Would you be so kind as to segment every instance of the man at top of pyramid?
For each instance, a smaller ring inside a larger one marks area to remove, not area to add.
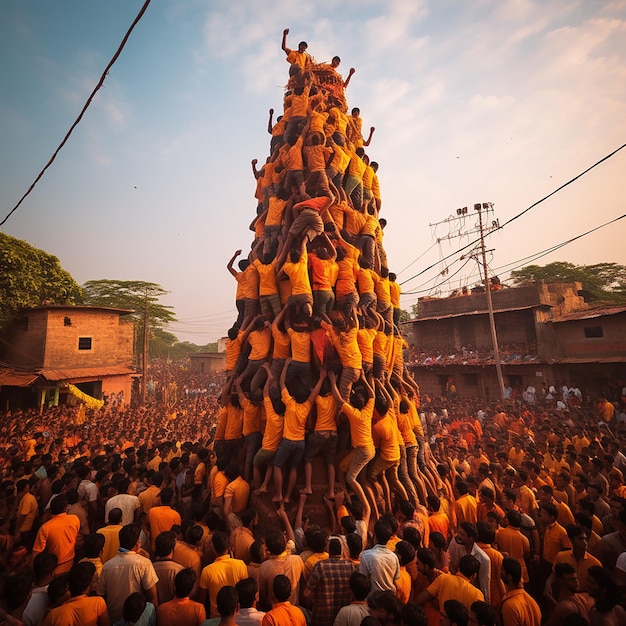
[[[311,57],[306,51],[308,47],[307,43],[303,41],[298,44],[298,50],[293,50],[289,49],[286,44],[286,39],[290,29],[286,28],[283,32],[282,42],[281,46],[286,55],[287,62],[291,64],[290,72],[290,76],[300,71],[304,71],[307,67],[312,62]]]

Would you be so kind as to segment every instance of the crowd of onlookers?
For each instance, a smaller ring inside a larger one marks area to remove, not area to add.
[[[432,366],[463,365],[488,365],[494,363],[494,352],[492,347],[486,346],[469,346],[464,346],[459,350],[452,346],[434,351],[411,346],[407,357],[409,365]],[[511,364],[538,362],[539,358],[536,352],[536,346],[534,342],[529,344],[506,344],[500,348],[500,362]]]
[[[151,370],[155,398],[159,388],[176,380],[178,395],[170,407],[151,399],[145,407],[111,406],[87,414],[84,424],[76,424],[76,406],[2,415],[2,479],[0,493],[1,624],[286,624],[341,625],[354,624],[456,625],[623,624],[626,583],[626,456],[626,422],[617,422],[622,405],[600,398],[563,412],[542,395],[531,406],[521,399],[500,405],[473,398],[425,397],[419,411],[423,434],[413,495],[385,471],[379,478],[386,488],[374,493],[376,507],[364,507],[342,476],[342,456],[337,455],[334,485],[316,474],[312,484],[325,494],[326,518],[312,520],[306,477],[292,502],[271,502],[272,481],[263,490],[246,471],[245,443],[228,451],[215,444],[215,431],[221,412],[222,375],[197,375],[175,364]]]

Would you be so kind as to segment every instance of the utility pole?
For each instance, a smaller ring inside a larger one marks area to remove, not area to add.
[[[482,209],[492,209],[492,203],[475,203],[474,208],[478,213],[479,219],[480,241],[484,281],[488,306],[491,334],[494,353],[494,357],[501,399],[505,400],[504,382],[499,352],[491,292],[491,279],[489,278],[484,238],[484,231]]]
[[[148,292],[146,288],[144,301],[143,322],[143,338],[142,361],[142,374],[141,397],[141,404],[145,406],[146,398],[147,357],[148,349]]]
[[[493,203],[476,203],[473,208],[478,212],[479,222],[473,229],[463,230],[469,212],[467,207],[457,209],[456,216],[452,215],[440,222],[428,225],[432,228],[445,224],[449,229],[448,235],[436,238],[438,242],[476,235],[479,235],[479,245],[471,252],[464,254],[461,259],[476,255],[479,247],[481,260],[476,259],[482,270],[486,294],[495,365],[500,393],[500,397],[504,400],[504,383],[497,337],[491,292],[491,281],[489,277],[488,270],[484,237],[487,231],[500,227],[497,220],[492,221],[491,228],[485,226],[483,219],[483,210],[485,214],[493,211]],[[447,274],[447,268],[442,270],[441,275]]]

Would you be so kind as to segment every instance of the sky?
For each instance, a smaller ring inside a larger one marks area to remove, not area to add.
[[[349,107],[360,107],[364,128],[377,127],[367,154],[379,163],[387,255],[403,289],[402,306],[408,310],[422,296],[445,296],[453,289],[479,282],[477,263],[454,252],[475,239],[475,202],[493,202],[493,218],[503,224],[626,143],[626,0],[607,1],[457,0],[271,0],[153,0],[80,124],[41,181],[1,229],[54,255],[79,283],[97,279],[143,280],[158,283],[169,292],[161,302],[173,306],[178,321],[169,328],[181,340],[202,345],[224,335],[235,318],[235,283],[225,266],[236,248],[248,249],[253,237],[248,228],[256,209],[250,159],[264,160],[269,152],[268,108],[280,111],[289,68],[280,46],[283,28],[289,27],[288,46],[305,39],[316,62],[342,57],[341,73],[357,68],[346,93]],[[110,0],[106,2],[6,0],[0,3],[0,221],[10,212],[61,142],[143,4],[143,0]],[[626,218],[534,261],[533,255],[626,214],[626,148],[486,239],[490,270],[505,280],[509,270],[528,264],[626,262]],[[449,220],[463,206],[470,207],[465,221]]]

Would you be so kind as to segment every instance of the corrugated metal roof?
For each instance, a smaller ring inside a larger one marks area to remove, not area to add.
[[[40,372],[43,377],[50,381],[54,381],[69,380],[85,378],[98,378],[103,376],[124,375],[133,374],[135,370],[126,366],[105,366],[101,367],[84,368],[68,369],[45,369]]]
[[[549,364],[584,364],[597,363],[601,364],[612,363],[626,363],[626,355],[624,356],[600,357],[567,357],[552,359],[549,360]]]
[[[485,315],[489,313],[488,309],[478,310],[440,315],[436,315],[425,317],[419,317],[405,323],[410,323],[428,321],[434,321],[438,320],[471,315]],[[494,314],[539,308],[547,305],[539,304],[535,304],[531,305],[528,305],[503,309],[494,309]]]
[[[27,372],[20,372],[12,370],[0,371],[0,387],[5,386],[25,387],[28,386],[38,378],[38,374]]]
[[[50,305],[41,305],[24,309],[24,311],[51,310],[87,311],[102,311],[115,312],[124,315],[129,314],[134,312],[134,310],[117,308],[112,307],[98,306],[69,305],[48,304]]]
[[[626,306],[622,305],[617,306],[608,306],[596,307],[568,313],[548,321],[556,323],[597,318],[603,316],[613,315],[626,312]]]

